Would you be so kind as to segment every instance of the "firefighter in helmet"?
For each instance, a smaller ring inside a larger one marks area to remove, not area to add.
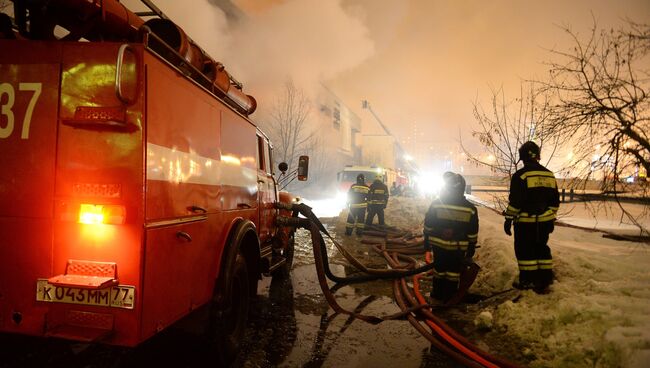
[[[514,245],[519,271],[519,278],[513,286],[520,289],[533,289],[539,293],[548,293],[548,287],[553,281],[553,268],[551,251],[548,245],[549,234],[553,232],[556,215],[559,208],[559,195],[556,180],[552,172],[540,164],[540,147],[532,141],[527,141],[519,149],[519,157],[525,166],[516,172],[511,179],[508,208],[504,211],[505,220],[503,229],[507,235],[511,235],[511,227],[514,221]]]
[[[377,175],[369,188],[368,201],[368,212],[366,220],[366,225],[371,226],[376,214],[377,216],[380,227],[385,225],[384,218],[384,209],[386,208],[389,196],[389,192],[388,187],[384,184],[382,175]]]
[[[365,182],[365,176],[362,174],[357,174],[356,183],[351,186],[348,192],[348,197],[349,211],[346,226],[346,235],[351,235],[354,229],[356,229],[356,235],[362,235],[364,227],[369,189]]]
[[[478,237],[479,220],[476,207],[465,198],[464,194],[466,181],[461,175],[449,172],[443,176],[444,186],[439,197],[432,202],[426,214],[424,222],[424,244],[426,250],[432,250],[434,255],[434,273],[431,297],[436,300],[446,302],[455,294],[458,289],[460,274],[463,265],[471,264]]]

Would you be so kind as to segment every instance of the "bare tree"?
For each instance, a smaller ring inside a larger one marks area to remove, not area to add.
[[[296,187],[290,184],[287,189],[299,189],[304,192],[306,188],[317,186],[329,175],[329,159],[324,149],[324,143],[317,133],[311,112],[311,102],[302,89],[295,86],[292,81],[287,81],[271,109],[268,120],[265,125],[265,129],[274,143],[274,166],[285,161],[291,170],[296,167],[300,155],[310,155],[309,181]]]
[[[549,102],[545,95],[538,90],[533,82],[521,82],[519,96],[513,100],[507,100],[503,88],[493,89],[490,101],[490,108],[487,112],[480,103],[475,101],[473,111],[479,129],[472,131],[472,136],[477,139],[481,149],[479,153],[470,151],[463,143],[461,138],[461,146],[468,160],[476,165],[489,168],[491,172],[500,178],[494,180],[494,185],[502,185],[503,177],[511,177],[518,168],[519,161],[518,149],[525,141],[534,140],[544,149],[542,157],[546,165],[554,155],[558,146],[557,139],[548,140],[545,135],[541,133],[540,126],[544,124],[548,118],[548,112]],[[495,207],[503,210],[507,205],[503,196],[495,193],[492,198]]]
[[[545,123],[548,117],[548,99],[540,91],[535,89],[533,83],[529,83],[529,88],[522,81],[519,97],[507,102],[503,88],[492,89],[491,104],[488,113],[479,102],[474,103],[473,112],[479,129],[473,131],[471,136],[477,139],[481,149],[480,153],[470,151],[463,143],[461,138],[461,146],[469,161],[488,168],[495,174],[511,176],[517,169],[518,161],[518,149],[525,141],[534,140],[548,151],[545,157],[546,164],[552,158],[557,146],[555,139],[550,142],[549,147],[545,147],[547,142],[545,135],[540,133],[540,126]]]
[[[308,124],[308,120],[310,109],[310,102],[302,90],[298,89],[291,81],[287,81],[284,86],[283,92],[277,98],[272,108],[267,126],[268,132],[275,145],[275,160],[278,162],[286,162],[292,169],[297,163],[298,157],[306,152],[313,142],[314,132]]]
[[[542,83],[544,90],[552,96],[549,117],[543,127],[544,134],[555,138],[563,145],[572,147],[572,172],[583,179],[596,178],[603,181],[602,188],[617,197],[619,192],[627,189],[620,179],[650,172],[650,47],[650,26],[628,22],[627,26],[617,30],[601,30],[595,22],[590,34],[584,39],[568,27],[563,28],[573,40],[573,48],[567,51],[551,51],[560,60],[550,62],[550,79]],[[633,188],[638,196],[648,198],[647,186],[637,186]],[[639,226],[642,232],[647,232],[632,215],[621,206],[628,219]]]

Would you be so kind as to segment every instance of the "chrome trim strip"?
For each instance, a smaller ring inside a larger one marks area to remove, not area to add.
[[[164,220],[146,223],[145,226],[146,229],[149,229],[176,225],[196,222],[203,221],[207,220],[207,215],[202,215],[200,216],[196,216],[180,218]]]

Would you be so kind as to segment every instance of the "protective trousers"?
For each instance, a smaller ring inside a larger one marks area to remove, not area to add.
[[[346,229],[346,235],[351,235],[354,229],[356,229],[356,235],[362,235],[364,227],[365,219],[366,208],[364,207],[362,208],[350,208],[349,213],[347,218]]]
[[[463,252],[460,249],[454,250],[445,249],[434,244],[432,248],[434,257],[433,262],[435,271],[432,282],[432,289],[431,296],[435,299],[445,302],[449,300],[454,295],[458,289],[463,256]]]
[[[516,222],[514,225],[514,236],[515,252],[519,268],[519,284],[526,286],[532,286],[536,288],[545,288],[553,282],[553,268],[552,257],[550,248],[547,244],[552,225],[552,222],[547,222],[536,222],[526,223]]]
[[[377,215],[379,223],[379,225],[385,225],[384,218],[384,205],[382,204],[369,204],[368,207],[368,214],[366,220],[366,225],[372,225],[373,219],[374,221],[375,214]]]

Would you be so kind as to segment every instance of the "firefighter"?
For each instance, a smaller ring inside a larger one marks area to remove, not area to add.
[[[346,235],[351,235],[354,229],[356,229],[356,235],[362,235],[363,233],[367,204],[367,200],[369,189],[365,182],[365,177],[363,174],[359,174],[356,179],[356,183],[351,186],[348,192],[348,197],[349,211],[346,226]]]
[[[365,224],[371,226],[376,213],[377,216],[380,227],[385,225],[384,218],[384,209],[386,208],[389,197],[388,187],[383,182],[383,178],[381,175],[377,175],[369,188],[368,201],[368,213]]]
[[[391,195],[397,195],[397,186],[395,181],[393,181],[389,190]]]
[[[426,214],[424,222],[424,240],[425,250],[433,250],[434,272],[431,296],[434,300],[445,302],[449,300],[458,289],[461,269],[465,265],[471,264],[477,242],[479,222],[477,208],[464,197],[465,185],[465,180],[461,175],[453,173],[446,173],[443,178],[445,185],[438,198],[432,202]]]
[[[514,222],[514,240],[515,254],[518,262],[519,276],[513,286],[519,289],[533,289],[539,293],[545,293],[549,291],[548,287],[553,281],[553,269],[551,251],[548,245],[549,234],[553,232],[556,215],[559,208],[559,196],[556,180],[552,172],[540,164],[540,147],[532,141],[527,141],[519,149],[519,159],[524,162],[524,167],[516,172],[511,179],[508,208],[504,211],[505,218],[504,227],[505,233],[510,236],[512,223]]]

